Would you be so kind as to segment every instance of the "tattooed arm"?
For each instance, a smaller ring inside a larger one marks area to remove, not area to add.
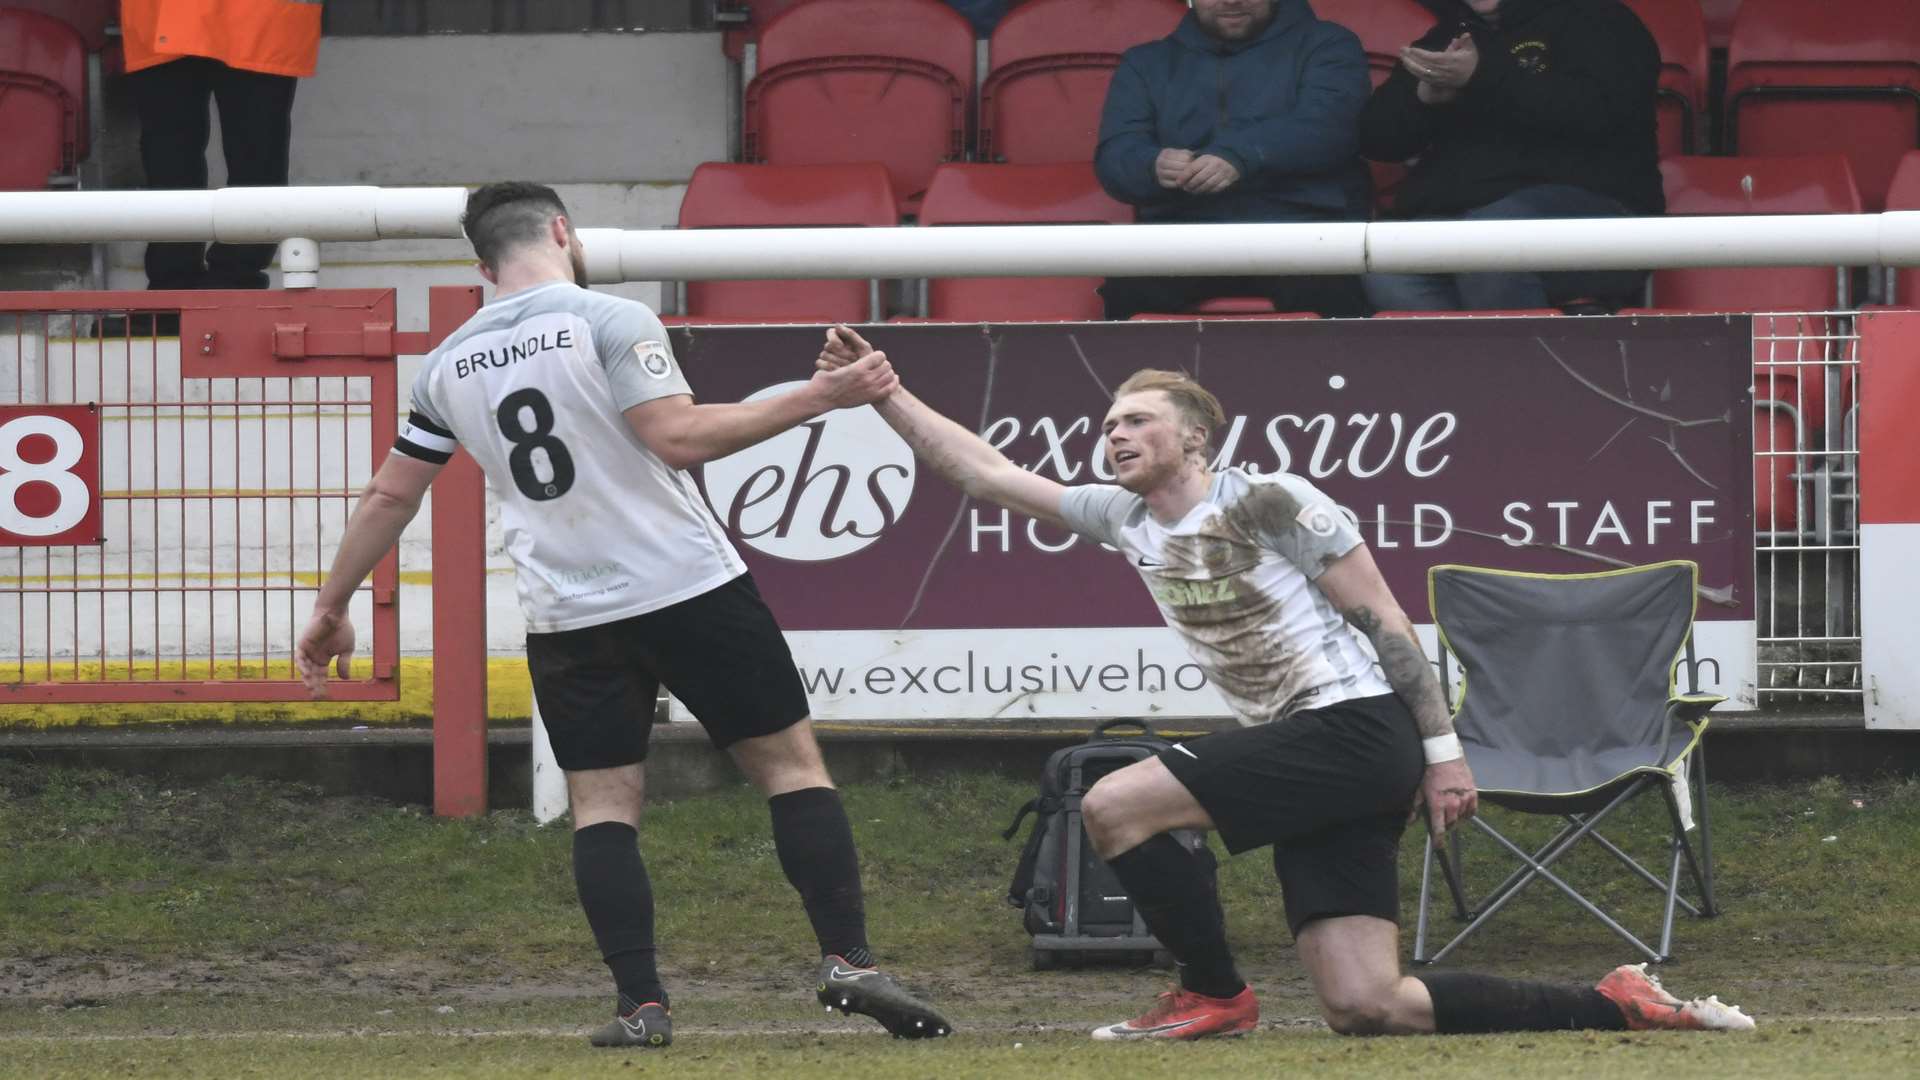
[[[1389,683],[1411,710],[1423,740],[1453,733],[1452,718],[1433,669],[1404,612],[1388,590],[1364,545],[1333,562],[1316,583],[1354,627],[1370,639]]]
[[[1413,631],[1411,622],[1391,593],[1364,543],[1329,562],[1314,582],[1353,626],[1367,636],[1373,645],[1389,683],[1411,710],[1422,739],[1435,739],[1453,734],[1452,718],[1433,669]],[[1464,756],[1428,764],[1419,800],[1426,806],[1433,839],[1437,844],[1448,827],[1476,812],[1478,794]]]

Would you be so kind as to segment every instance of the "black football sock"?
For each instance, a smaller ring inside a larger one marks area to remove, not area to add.
[[[648,875],[637,845],[637,830],[623,822],[603,822],[577,829],[573,835],[573,868],[580,902],[604,959],[614,979],[620,997],[619,1010],[623,1013],[648,1002],[668,1003],[657,972],[654,933],[654,902]]]
[[[1415,975],[1430,991],[1437,1033],[1452,1034],[1566,1030],[1625,1030],[1628,1025],[1619,1007],[1596,990],[1461,972],[1444,972]]]
[[[1204,862],[1170,834],[1162,833],[1107,861],[1127,891],[1146,925],[1180,963],[1181,984],[1186,990],[1224,999],[1237,995],[1246,985],[1236,970],[1225,936],[1224,917]]]
[[[836,955],[856,966],[872,966],[873,958],[867,942],[859,864],[850,825],[837,790],[817,786],[772,796],[769,800],[776,851],[784,873],[800,895],[823,956]]]

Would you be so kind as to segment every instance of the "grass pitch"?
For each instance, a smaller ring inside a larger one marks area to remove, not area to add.
[[[1755,1037],[1575,1033],[1438,1039],[1342,1039],[1325,1032],[1292,952],[1268,861],[1258,853],[1225,862],[1222,879],[1236,951],[1263,1001],[1263,1030],[1238,1042],[1178,1046],[1092,1045],[1084,1030],[1138,1012],[1168,975],[1124,968],[1031,973],[1016,913],[1001,899],[1016,852],[996,834],[1032,784],[980,775],[853,786],[844,794],[862,849],[873,941],[884,963],[945,1008],[961,1033],[931,1045],[894,1042],[865,1020],[822,1016],[807,990],[813,950],[805,919],[774,858],[764,803],[744,789],[652,809],[642,841],[659,900],[663,970],[674,998],[677,1043],[665,1052],[591,1051],[581,1033],[608,1013],[611,993],[572,894],[565,828],[538,828],[519,810],[470,821],[437,821],[416,810],[244,780],[190,789],[121,776],[0,764],[0,1074],[31,1076],[489,1076],[635,1074],[819,1077],[1397,1075],[1911,1076],[1920,1071],[1920,898],[1920,783],[1715,790],[1714,815],[1723,917],[1680,921],[1666,981],[1684,995],[1713,992],[1747,1007],[1763,1025]],[[1635,957],[1598,924],[1539,882],[1448,965],[1579,983]],[[1659,897],[1591,851],[1564,863],[1568,877],[1646,937],[1658,931]],[[1609,833],[1652,864],[1659,859],[1656,804]],[[1507,869],[1485,842],[1469,848],[1469,878],[1488,887]],[[1419,851],[1409,847],[1403,879],[1410,928]]]

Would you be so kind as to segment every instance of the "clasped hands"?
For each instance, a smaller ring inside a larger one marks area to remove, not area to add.
[[[1425,104],[1441,104],[1453,101],[1470,80],[1477,68],[1479,58],[1476,45],[1470,34],[1460,33],[1442,51],[1428,50],[1409,46],[1402,49],[1400,55],[1402,65],[1418,80],[1417,95]]]
[[[1164,188],[1182,190],[1192,194],[1212,194],[1226,190],[1241,178],[1240,172],[1232,163],[1217,155],[1207,154],[1195,155],[1192,151],[1176,148],[1164,148],[1159,152],[1154,165],[1156,181]]]

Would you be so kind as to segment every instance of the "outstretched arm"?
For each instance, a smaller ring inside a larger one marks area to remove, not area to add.
[[[353,593],[394,545],[418,511],[426,492],[442,466],[397,452],[392,452],[366,486],[349,521],[329,571],[317,597],[313,613],[296,646],[295,659],[298,672],[315,698],[324,696],[328,664],[338,658],[338,677],[348,678],[356,638],[346,610]]]
[[[836,409],[859,406],[881,400],[899,385],[883,354],[838,370],[821,370],[805,387],[755,402],[698,404],[684,393],[646,401],[625,410],[624,417],[637,438],[672,469],[686,469],[724,457]]]
[[[1457,821],[1472,815],[1477,808],[1477,793],[1471,773],[1454,735],[1452,717],[1434,672],[1412,628],[1411,622],[1391,593],[1364,543],[1329,564],[1314,582],[1348,621],[1370,639],[1389,682],[1414,716],[1429,761],[1421,791],[1435,843]]]
[[[939,413],[901,387],[876,404],[877,411],[928,465],[971,497],[995,503],[1022,514],[1054,524],[1065,524],[1060,509],[1065,486],[1019,467],[975,433]],[[824,372],[885,358],[855,332],[841,325],[829,329],[817,366]]]

